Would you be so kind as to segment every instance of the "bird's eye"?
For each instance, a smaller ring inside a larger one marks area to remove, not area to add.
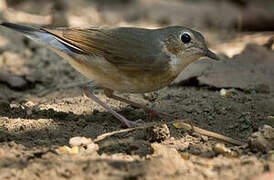
[[[181,36],[181,41],[184,43],[189,43],[191,40],[191,38],[189,34],[187,33],[183,33]]]

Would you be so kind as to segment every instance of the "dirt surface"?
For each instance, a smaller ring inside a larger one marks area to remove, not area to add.
[[[83,96],[81,90],[74,85],[88,81],[64,60],[49,50],[10,30],[0,27],[0,164],[0,179],[123,179],[127,180],[146,179],[237,179],[245,180],[256,178],[273,177],[274,166],[273,147],[274,137],[273,133],[274,121],[274,89],[266,91],[230,89],[226,96],[219,95],[221,87],[216,88],[205,84],[201,85],[192,81],[184,85],[167,87],[159,91],[143,95],[135,94],[117,94],[169,114],[171,117],[154,118],[142,110],[114,100],[106,98],[100,89],[95,90],[95,94],[102,100],[129,119],[134,120],[142,119],[146,123],[153,122],[163,124],[125,132],[117,119],[94,102]],[[244,33],[233,30],[231,25],[233,16],[240,15],[241,9],[234,4],[224,1],[217,3],[213,1],[165,1],[145,0],[93,1],[38,1],[31,0],[20,2],[13,0],[6,4],[0,2],[0,19],[22,23],[50,24],[76,26],[80,25],[105,26],[131,26],[152,27],[168,25],[186,25],[198,29],[206,36],[210,48],[225,57],[241,54],[246,44],[252,42],[261,47],[274,33]],[[190,119],[195,126],[233,138],[244,143],[240,148],[226,143],[225,147],[237,154],[233,157],[215,150],[216,144],[224,142],[175,126],[168,121]],[[99,136],[116,131],[121,131],[105,138],[98,139]],[[267,54],[273,54],[273,49],[269,48],[259,52],[268,51]],[[216,11],[221,8],[223,13],[220,17]],[[232,17],[224,13],[234,12]],[[268,2],[267,6],[274,5]]]

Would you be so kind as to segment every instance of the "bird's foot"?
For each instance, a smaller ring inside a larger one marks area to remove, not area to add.
[[[122,122],[126,127],[130,128],[139,126],[145,123],[144,122],[144,121],[140,119],[139,119],[135,121],[130,121],[126,119],[125,118]]]

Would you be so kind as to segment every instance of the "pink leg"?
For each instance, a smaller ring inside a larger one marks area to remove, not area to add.
[[[92,92],[92,89],[88,87],[82,87],[84,94],[91,99],[100,105],[111,113],[125,125],[128,127],[131,127],[136,126],[141,123],[142,123],[141,120],[134,121],[130,121],[128,120],[123,116],[118,113],[108,106],[103,102],[96,97]]]
[[[136,107],[144,109],[145,111],[150,113],[153,115],[151,116],[156,116],[163,115],[171,117],[170,115],[160,112],[157,111],[153,109],[147,107],[141,104],[139,104],[135,102],[125,99],[115,95],[114,93],[113,95],[113,90],[105,88],[104,87],[104,92],[107,97],[110,98],[123,102],[124,102],[133,106]]]

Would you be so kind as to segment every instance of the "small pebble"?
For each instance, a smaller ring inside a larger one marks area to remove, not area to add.
[[[168,126],[165,124],[161,124],[163,125],[155,125],[151,127],[146,128],[145,133],[145,135],[146,139],[150,141],[151,142],[160,142],[165,140],[169,138],[170,136],[170,132]]]
[[[190,154],[187,152],[183,152],[182,154],[181,152],[181,157],[185,160],[189,160],[190,158]]]
[[[233,151],[225,146],[223,143],[217,143],[213,149],[214,151],[227,157],[239,157],[239,154],[237,152]]]
[[[143,94],[143,98],[151,102],[155,101],[158,97],[158,93],[157,92],[153,92],[151,93],[145,93]]]
[[[95,143],[89,138],[83,137],[74,137],[69,140],[69,143],[72,148],[73,147],[78,147],[79,151],[89,153],[93,153],[98,151],[99,150],[99,146]]]
[[[32,107],[36,105],[31,101],[28,101],[23,104],[28,107]]]
[[[31,109],[27,109],[26,113],[29,117],[32,113],[32,110]]]
[[[70,151],[69,153],[72,154],[78,154],[79,152],[79,147],[77,146],[73,146]]]
[[[252,150],[253,151],[257,152],[259,151],[265,153],[274,149],[274,128],[268,125],[264,125],[263,128],[260,128],[259,131],[256,132],[251,135],[251,137],[249,137],[248,142],[249,145]]]
[[[90,138],[82,137],[72,137],[71,139],[70,137],[69,143],[71,147],[76,146],[86,146],[90,144],[93,144],[93,142]]]
[[[203,135],[202,134],[201,139],[203,142],[207,142],[208,141],[208,137]]]
[[[80,153],[79,152],[79,147],[75,146],[74,146],[71,148],[67,146],[63,146],[59,147],[56,151],[60,154],[67,153],[73,155]]]
[[[99,150],[99,146],[97,144],[93,143],[94,144],[88,144],[87,147],[86,152],[90,153],[97,152]]]
[[[59,147],[56,151],[59,153],[69,153],[71,150],[71,148],[67,146],[63,146]]]
[[[225,89],[221,89],[220,92],[220,96],[225,98],[229,96],[230,95],[230,91]]]

